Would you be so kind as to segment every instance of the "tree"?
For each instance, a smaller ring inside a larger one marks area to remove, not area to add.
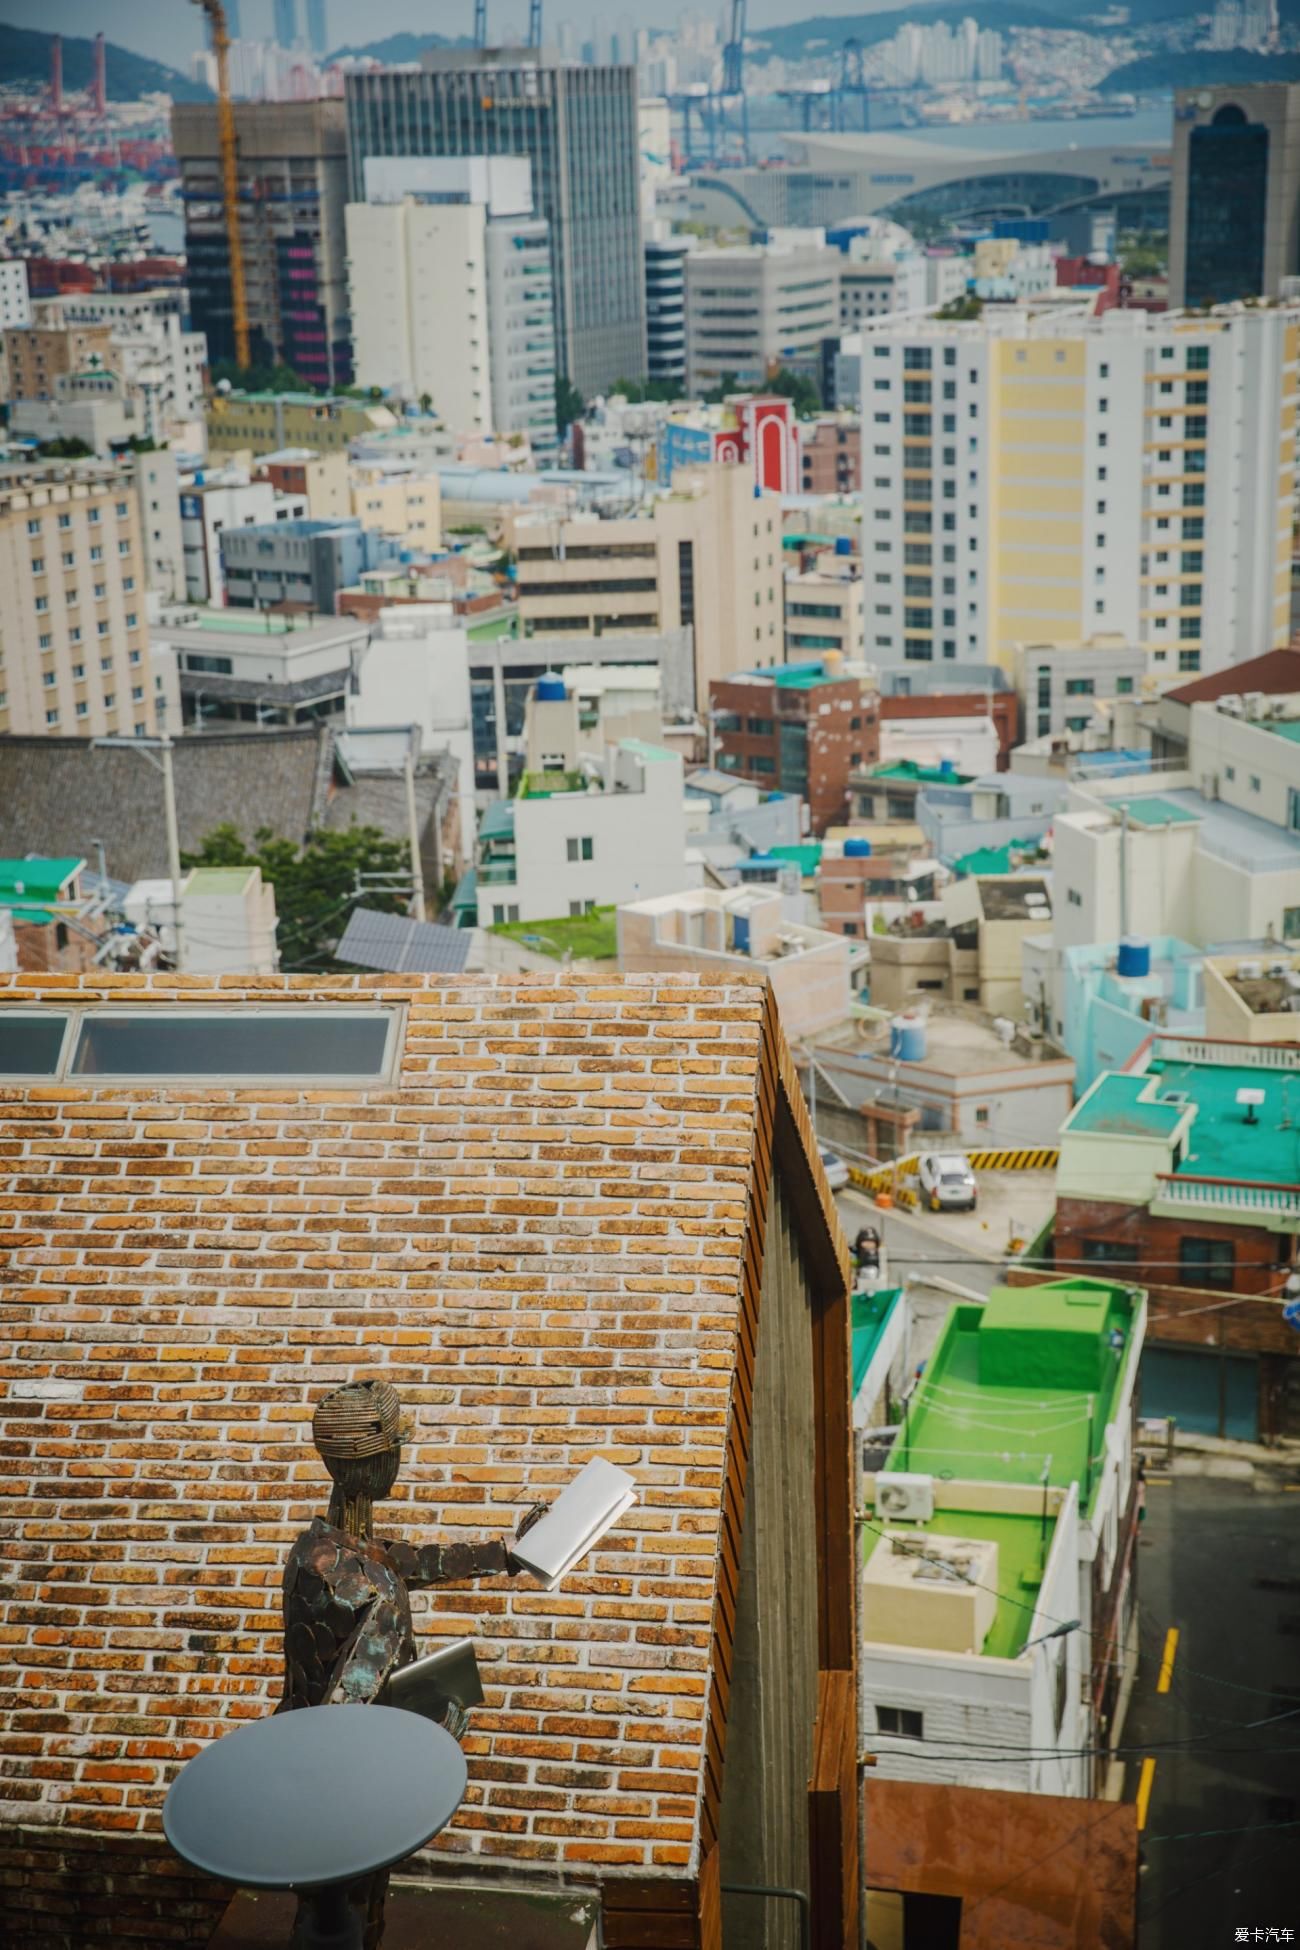
[[[232,360],[221,360],[212,365],[210,377],[213,385],[228,381],[232,387],[249,392],[302,392],[316,390],[284,362],[268,363],[255,363],[243,368]]]
[[[428,416],[432,411],[433,402],[432,395],[426,391],[420,394],[419,399],[419,405],[422,413]]]
[[[631,403],[650,402],[672,404],[683,397],[683,384],[674,380],[652,379],[642,382],[621,377],[611,389],[612,393],[624,396]]]
[[[581,417],[585,410],[585,401],[579,391],[565,375],[557,375],[555,386],[555,399],[557,423],[560,434],[565,433],[572,422]]]
[[[811,417],[821,410],[821,397],[815,382],[809,377],[782,368],[769,380],[767,390],[771,393],[791,399],[797,418]]]
[[[354,824],[345,830],[312,832],[301,847],[266,828],[258,828],[250,847],[234,823],[223,823],[206,836],[197,852],[181,856],[184,867],[257,865],[274,886],[279,925],[277,938],[283,970],[335,966],[334,950],[354,907],[361,904],[382,912],[405,913],[409,904],[410,855],[406,844],[390,840],[380,828]],[[360,878],[373,875],[405,877],[405,885],[390,892],[372,885],[358,898]]]
[[[39,444],[37,451],[41,457],[56,459],[72,459],[93,457],[94,449],[78,438],[60,437]]]
[[[982,314],[983,302],[976,294],[963,294],[954,297],[937,310],[936,316],[941,319],[956,321],[971,321],[978,320]]]
[[[703,398],[706,403],[721,403],[730,395],[739,391],[739,376],[733,371],[722,374],[716,388],[703,394]]]

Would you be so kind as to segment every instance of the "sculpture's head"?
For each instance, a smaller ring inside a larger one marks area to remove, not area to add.
[[[331,1392],[318,1405],[311,1424],[315,1446],[343,1497],[367,1497],[376,1502],[389,1494],[399,1471],[404,1433],[400,1399],[391,1385],[381,1379],[352,1382]]]

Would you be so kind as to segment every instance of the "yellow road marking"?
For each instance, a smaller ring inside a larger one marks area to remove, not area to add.
[[[1300,1483],[1288,1483],[1283,1486],[1285,1492],[1290,1493],[1300,1493]]]
[[[1148,1474],[1145,1478],[1146,1484],[1151,1485],[1167,1486],[1172,1483],[1173,1477],[1166,1475],[1158,1475]],[[1295,1487],[1300,1488],[1300,1484]]]
[[[1162,1660],[1157,1683],[1157,1692],[1164,1695],[1170,1691],[1179,1635],[1178,1628],[1170,1627],[1167,1632]]]
[[[1147,1757],[1143,1760],[1136,1800],[1136,1824],[1139,1831],[1145,1828],[1156,1762],[1153,1757]]]

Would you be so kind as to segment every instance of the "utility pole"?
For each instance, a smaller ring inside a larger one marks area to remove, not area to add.
[[[168,732],[155,737],[125,737],[103,736],[91,740],[92,748],[119,749],[133,752],[146,760],[163,778],[165,822],[169,877],[172,885],[174,960],[177,973],[184,970],[181,887],[182,873],[173,763],[173,740]]]
[[[413,890],[413,916],[418,921],[426,921],[426,909],[418,819],[415,790],[415,764],[420,734],[417,727],[412,727],[411,736],[404,762],[404,771]],[[437,818],[436,801],[434,811],[435,829]]]

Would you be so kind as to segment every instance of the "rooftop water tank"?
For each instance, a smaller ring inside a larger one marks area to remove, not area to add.
[[[1119,943],[1117,961],[1117,972],[1122,977],[1147,977],[1150,972],[1151,953],[1149,941],[1139,937],[1125,936]]]
[[[864,838],[852,837],[845,840],[843,847],[843,857],[848,858],[871,858],[872,848],[870,841]]]
[[[927,1051],[926,1027],[923,1019],[917,1016],[901,1015],[892,1019],[890,1025],[890,1056],[904,1061],[919,1062],[925,1059]]]
[[[850,556],[853,551],[853,539],[848,536],[836,536],[834,543],[834,553],[838,556]]]
[[[956,773],[956,764],[952,758],[946,757],[940,759],[939,770],[943,777],[953,777]]]
[[[567,694],[563,678],[553,673],[546,673],[539,678],[536,685],[536,696],[539,701],[564,701]]]

